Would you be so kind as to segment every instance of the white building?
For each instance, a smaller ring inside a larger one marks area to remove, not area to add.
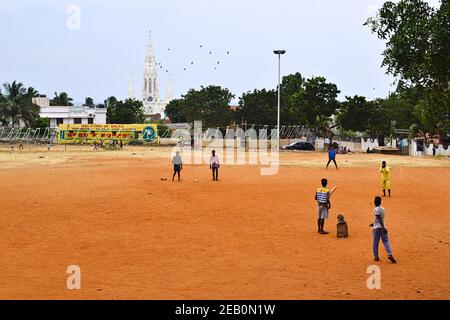
[[[144,73],[142,89],[142,99],[145,109],[145,118],[152,118],[159,115],[161,118],[165,118],[165,109],[167,105],[172,99],[173,93],[172,84],[170,79],[167,88],[166,98],[162,99],[159,94],[158,75],[158,66],[156,60],[152,40],[151,33],[150,31],[147,47],[146,55],[144,63]],[[134,85],[133,80],[131,77],[128,92],[128,96],[130,99],[134,99]]]
[[[55,129],[61,124],[106,124],[106,118],[107,108],[91,108],[87,106],[50,106],[49,98],[44,97],[33,98],[33,103],[37,104],[40,108],[40,118],[49,118],[50,122],[50,128]]]

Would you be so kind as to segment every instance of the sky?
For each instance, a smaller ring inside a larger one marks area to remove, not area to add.
[[[384,97],[394,90],[394,79],[386,74],[382,66],[382,55],[385,45],[362,24],[382,6],[382,0],[167,0],[0,0],[0,25],[2,32],[0,44],[0,83],[19,81],[51,97],[57,92],[65,91],[77,102],[83,102],[85,97],[93,97],[97,103],[103,102],[106,97],[113,96],[123,99],[127,97],[130,74],[134,76],[136,96],[141,97],[144,61],[149,30],[151,31],[157,62],[163,66],[158,75],[160,96],[165,96],[169,72],[172,79],[175,99],[184,94],[191,88],[197,89],[201,86],[220,85],[227,88],[238,97],[249,90],[277,88],[278,62],[273,49],[284,49],[288,52],[282,57],[281,68],[282,76],[299,72],[305,77],[323,76],[341,90],[340,99],[358,94],[371,98]],[[434,0],[430,4],[437,5],[440,1]]]

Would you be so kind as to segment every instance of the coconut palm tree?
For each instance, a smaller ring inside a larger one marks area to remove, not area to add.
[[[69,96],[66,92],[62,92],[58,94],[59,93],[55,92],[55,97],[51,100],[50,101],[50,105],[53,106],[73,106],[73,102],[72,104],[73,99],[69,97]]]
[[[40,118],[40,107],[32,102],[33,98],[38,96],[38,92],[35,88],[31,87],[29,87],[23,97],[23,102],[20,107],[20,115],[22,120],[28,127],[32,125],[33,122]]]
[[[9,123],[8,122],[5,113],[4,115],[4,110],[3,105],[5,101],[5,99],[2,93],[1,88],[0,89],[0,125],[5,126]]]
[[[0,117],[2,124],[11,124],[13,128],[17,125],[20,125],[20,119],[28,126],[37,118],[39,117],[39,106],[33,104],[32,99],[37,95],[37,91],[33,88],[25,88],[21,82],[14,81],[11,83],[6,83],[3,85],[4,91],[0,98]]]

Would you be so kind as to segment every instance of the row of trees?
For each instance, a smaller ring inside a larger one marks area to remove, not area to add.
[[[336,127],[342,131],[361,132],[374,136],[389,134],[394,128],[409,129],[419,128],[429,133],[425,120],[417,110],[423,93],[416,88],[404,90],[400,92],[390,94],[386,99],[378,99],[371,101],[362,96],[345,97],[345,101],[338,101],[339,90],[336,84],[330,83],[323,77],[313,77],[309,79],[303,79],[301,74],[297,73],[283,78],[281,86],[281,121],[283,125],[305,125],[322,135],[332,135]],[[174,100],[167,106],[166,111],[169,118],[175,122],[191,122],[201,119],[204,125],[210,127],[224,127],[234,123],[240,124],[245,123],[260,126],[266,125],[275,126],[277,117],[277,90],[257,89],[245,93],[240,97],[237,108],[230,108],[230,103],[235,96],[227,89],[216,86],[209,86],[196,90],[192,89],[180,99]]]
[[[281,86],[281,97],[282,101],[281,120],[283,125],[299,124],[306,125],[322,134],[331,134],[333,128],[337,127],[345,131],[365,132],[373,136],[390,133],[394,129],[410,129],[424,133],[447,134],[450,130],[450,0],[442,0],[440,8],[434,9],[424,0],[402,0],[397,3],[386,2],[375,17],[369,18],[365,24],[382,40],[386,41],[386,49],[383,53],[383,65],[388,73],[396,77],[398,85],[397,90],[386,98],[370,101],[362,96],[345,97],[345,101],[338,101],[337,97],[340,92],[336,84],[330,83],[323,77],[314,77],[306,80],[298,73],[284,77]],[[190,91],[180,99],[172,101],[167,107],[166,113],[174,122],[190,122],[200,119],[209,127],[223,127],[233,122],[260,125],[276,125],[277,89],[256,89],[243,94],[236,109],[229,108],[234,95],[227,89],[215,86]]]

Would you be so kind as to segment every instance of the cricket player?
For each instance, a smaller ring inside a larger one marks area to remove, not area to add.
[[[375,197],[374,203],[375,207],[374,212],[374,223],[369,226],[373,228],[373,252],[375,261],[380,261],[378,249],[380,240],[381,239],[386,250],[388,254],[388,258],[393,264],[398,263],[393,256],[390,246],[388,236],[388,232],[385,226],[385,209],[381,205],[382,201],[381,197]]]
[[[214,181],[218,181],[219,180],[218,177],[219,168],[220,168],[219,158],[216,154],[215,150],[213,150],[210,159],[210,168],[212,171],[213,179]]]
[[[327,187],[328,181],[326,178],[321,180],[322,187],[318,188],[316,192],[315,199],[318,203],[318,233],[324,235],[328,234],[330,232],[324,231],[324,227],[325,219],[328,219],[329,215],[329,210],[331,209],[330,196],[330,191]]]
[[[390,171],[390,167],[388,166],[387,165],[386,161],[383,161],[380,169],[381,177],[381,183],[383,192],[383,196],[386,197],[386,190],[388,190],[389,197],[391,197],[391,184]]]
[[[331,148],[328,152],[328,154],[329,160],[327,164],[326,169],[327,170],[331,162],[333,161],[337,170],[339,170],[338,167],[336,160],[336,158],[337,150],[332,147]]]
[[[182,159],[179,152],[177,151],[175,156],[173,158],[172,162],[174,166],[174,171],[172,181],[174,181],[175,175],[178,175],[178,179],[179,183],[181,180],[180,176],[182,169],[183,165],[182,164]]]

